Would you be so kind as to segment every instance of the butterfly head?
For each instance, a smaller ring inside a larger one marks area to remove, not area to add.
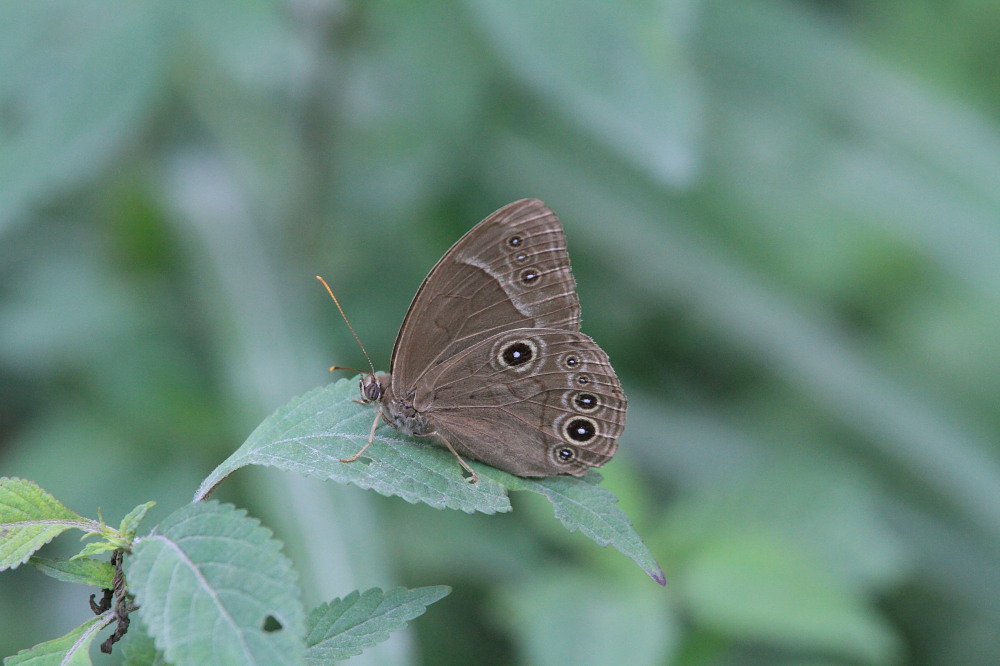
[[[364,402],[379,402],[388,389],[390,379],[390,375],[386,373],[370,373],[362,376],[359,382],[360,391]]]

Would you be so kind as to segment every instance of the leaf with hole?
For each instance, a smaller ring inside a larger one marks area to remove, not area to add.
[[[154,533],[137,541],[132,556],[126,559],[126,577],[140,607],[138,615],[168,661],[175,663],[240,663],[301,664],[304,652],[305,615],[290,562],[281,552],[281,543],[242,510],[210,501],[186,505],[163,521]],[[265,626],[272,617],[280,627],[277,631]]]

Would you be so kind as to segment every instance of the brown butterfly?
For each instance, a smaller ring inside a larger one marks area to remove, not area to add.
[[[367,445],[345,462],[356,460],[372,442],[380,418],[403,432],[446,446],[476,481],[477,476],[461,457],[467,456],[519,476],[530,477],[564,474],[579,476],[611,459],[624,426],[627,400],[605,352],[589,337],[580,332],[580,309],[562,227],[556,215],[540,201],[526,198],[499,209],[465,234],[437,263],[416,293],[397,336],[390,364],[391,374],[371,372],[360,379],[363,402],[377,402],[379,407]]]

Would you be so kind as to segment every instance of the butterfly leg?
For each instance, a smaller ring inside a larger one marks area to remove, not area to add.
[[[438,438],[445,444],[447,448],[456,458],[460,464],[471,476],[467,479],[470,483],[475,484],[478,482],[478,475],[464,460],[457,452],[448,440],[438,434]]]
[[[375,432],[382,415],[380,410],[376,409],[376,415],[372,425],[367,443],[358,451],[353,455],[347,458],[341,458],[339,461],[343,463],[348,463],[357,460],[373,442]]]

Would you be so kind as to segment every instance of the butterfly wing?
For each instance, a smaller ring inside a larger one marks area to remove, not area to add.
[[[604,464],[617,451],[617,439],[624,429],[627,401],[607,356],[590,337],[578,332],[543,328],[509,330],[474,344],[426,374],[416,387],[413,406],[427,418],[437,434],[448,440],[458,452],[519,476],[542,476],[558,474],[583,475],[592,467]]]
[[[504,206],[471,229],[444,256],[427,276],[415,296],[401,326],[390,363],[393,391],[396,395],[406,394],[426,372],[480,341],[515,328],[541,327],[579,331],[580,311],[562,227],[556,215],[539,200],[525,199]]]

